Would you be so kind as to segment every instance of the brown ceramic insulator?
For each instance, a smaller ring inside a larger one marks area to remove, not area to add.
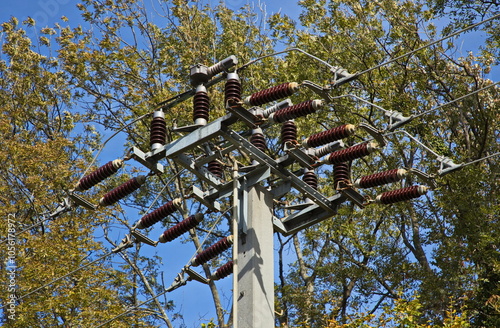
[[[322,107],[324,103],[320,100],[310,100],[304,102],[281,109],[275,112],[270,115],[270,119],[275,122],[282,123],[289,120],[308,115],[314,113],[318,109]]]
[[[342,139],[347,138],[355,132],[355,126],[351,124],[345,124],[340,126],[312,135],[305,140],[304,139],[303,145],[306,147],[317,147],[323,145]]]
[[[240,102],[241,102],[241,93],[242,89],[240,80],[235,76],[229,75],[225,85],[225,93],[224,91],[225,99],[224,104],[226,105],[228,104],[228,100],[231,99],[233,103]],[[234,75],[236,74],[234,73],[230,73]]]
[[[105,206],[112,205],[141,187],[146,180],[145,176],[141,175],[131,179],[107,193],[100,199],[99,203],[101,206]]]
[[[317,176],[314,171],[309,171],[305,172],[302,178],[303,181],[314,189],[317,190],[318,186],[318,180]]]
[[[75,190],[79,191],[83,191],[89,189],[100,182],[109,177],[118,171],[123,165],[123,160],[117,159],[107,163],[86,176],[81,179],[76,186]]]
[[[289,82],[257,92],[244,99],[246,104],[254,106],[258,106],[287,97],[293,94],[298,88],[298,84],[294,82]]]
[[[219,280],[224,278],[228,276],[233,273],[233,261],[230,261],[225,264],[217,269],[211,277],[211,280]]]
[[[348,183],[349,183],[350,177],[350,172],[349,165],[347,162],[343,162],[334,165],[334,172],[333,170],[334,178],[334,183],[336,188],[338,187],[339,183],[339,182]]]
[[[209,98],[207,93],[203,91],[200,91],[196,92],[193,98],[193,103],[194,107],[193,114],[193,119],[196,124],[196,121],[201,119],[207,121],[208,121],[209,117],[209,111],[210,103]]]
[[[250,138],[250,142],[261,151],[265,151],[267,148],[266,141],[264,135],[261,133],[253,133]]]
[[[412,199],[417,198],[426,193],[428,189],[426,186],[420,185],[413,186],[404,188],[391,191],[385,192],[377,196],[375,202],[383,204],[392,204],[398,202],[407,201]]]
[[[233,236],[229,236],[220,240],[200,253],[195,257],[191,263],[194,266],[198,266],[207,262],[212,259],[221,254],[232,246],[233,240]]]
[[[288,142],[295,143],[293,144],[297,143],[297,128],[293,120],[290,120],[283,123],[281,129],[281,141],[282,145],[284,145]]]
[[[368,142],[370,143],[365,143],[354,146],[344,149],[336,151],[330,154],[328,158],[327,162],[331,164],[336,164],[344,162],[348,162],[368,155],[376,149],[379,148],[377,144],[373,142]]]
[[[214,175],[220,178],[224,177],[223,176],[223,169],[222,165],[219,161],[215,160],[209,162],[207,167],[209,171],[210,172]]]
[[[354,184],[356,188],[367,188],[379,186],[392,183],[399,181],[406,175],[407,171],[403,169],[394,169],[374,174],[361,177],[361,178],[356,180]]]
[[[203,214],[199,213],[188,217],[165,231],[159,238],[159,242],[164,243],[172,241],[191,229],[197,226],[203,219]]]
[[[153,225],[161,220],[167,216],[175,212],[181,206],[182,202],[181,198],[177,198],[165,204],[151,212],[143,216],[136,225],[135,228],[140,229],[144,229],[149,227]]]
[[[166,141],[167,129],[165,120],[163,116],[161,115],[157,115],[159,116],[154,117],[151,123],[150,130],[150,146],[153,148],[158,145],[165,145]]]

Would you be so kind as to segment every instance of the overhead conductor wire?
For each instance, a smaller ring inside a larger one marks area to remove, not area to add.
[[[70,272],[53,280],[46,284],[37,288],[18,298],[16,298],[17,301],[21,300],[43,289],[48,286],[77,272],[78,271],[83,269],[113,254],[113,252],[110,252],[106,254]],[[0,307],[0,309],[5,307],[9,304],[3,305],[5,306]]]
[[[355,74],[357,75],[361,75],[369,72],[381,67],[397,61],[405,57],[413,54],[428,47],[432,46],[452,37],[453,37],[471,29],[500,17],[500,14],[497,14],[481,21],[477,23],[473,24],[462,29],[445,36],[437,40],[431,42],[418,48],[404,54],[391,59],[375,66]]]
[[[357,76],[367,73],[376,69],[394,62],[400,59],[413,54],[419,51],[474,28],[480,25],[500,17],[500,13],[489,18],[474,24],[434,41],[420,47],[409,52],[355,74]],[[18,300],[22,299],[80,270],[85,268],[102,259],[114,253],[110,252],[91,262],[74,270],[69,273],[58,278],[18,298]],[[238,69],[241,70],[258,61],[265,58],[293,51],[298,51],[317,60],[331,68],[333,68],[333,66],[322,60],[298,48],[291,48],[283,51],[260,57],[249,62]],[[137,118],[119,129],[104,142],[92,161],[82,175],[82,178],[93,164],[102,151],[105,145],[120,132],[127,127],[141,120],[152,113],[147,113]],[[172,290],[172,288],[167,288],[166,290],[147,300],[131,308],[127,311],[113,318],[98,326],[98,328],[143,305]],[[494,84],[475,91],[469,94],[456,99],[441,105],[428,111],[418,114],[413,118],[419,117],[427,113],[464,98],[469,95],[474,94],[480,91],[498,84],[498,82]],[[216,221],[200,246],[201,247],[213,230],[224,214],[224,212]],[[484,158],[465,164],[468,165],[484,159],[498,155],[499,153],[495,153]]]
[[[402,55],[398,56],[380,64],[355,74],[357,76],[364,74],[383,66],[387,65],[407,56],[411,55],[423,49],[430,47],[449,38],[453,37],[494,19],[500,17],[500,14],[498,14],[475,24],[469,26],[446,36]],[[293,51],[298,51],[326,65],[331,68],[333,68],[333,66],[321,59],[310,54],[299,48],[292,48],[260,57],[250,61],[236,70],[240,71],[246,68],[252,64],[265,58]],[[171,288],[167,288],[166,290],[128,310],[96,327],[99,328],[128,313],[158,297],[163,295],[171,291]],[[190,96],[190,94],[186,93],[178,96]],[[443,106],[452,102],[441,105]]]
[[[179,286],[173,284],[167,288],[163,291],[152,297],[130,308],[96,327],[94,328],[99,328],[104,326],[109,323],[133,311],[137,310],[141,306],[148,303],[153,300],[165,294],[174,290]],[[191,262],[196,256],[196,255],[202,247],[212,232],[225,214],[234,207],[230,207],[220,215],[214,223],[204,239],[203,240],[200,245],[181,272],[181,275],[185,267],[188,267]]]

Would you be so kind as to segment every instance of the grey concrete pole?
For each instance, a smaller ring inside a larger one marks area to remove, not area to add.
[[[238,302],[236,316],[238,328],[274,328],[274,276],[273,225],[272,220],[273,198],[269,191],[258,185],[249,188],[246,202],[243,196],[239,203],[241,207],[240,227],[246,225],[246,234],[241,234],[238,240],[238,263],[236,272],[238,281],[238,295],[234,295]]]

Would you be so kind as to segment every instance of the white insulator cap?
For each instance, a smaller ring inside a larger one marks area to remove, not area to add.
[[[245,105],[250,106],[251,106],[250,100],[251,98],[251,96],[248,96],[244,98],[243,101]]]
[[[356,130],[356,126],[352,124],[345,124],[345,128],[347,133],[350,135],[354,134],[354,133]]]
[[[312,101],[312,106],[315,110],[322,109],[324,107],[325,103],[324,101],[319,99],[316,99]]]
[[[290,82],[289,84],[289,88],[290,88],[292,92],[296,92],[299,88],[300,85],[296,82]]]
[[[407,173],[407,170],[403,169],[398,169],[397,172],[397,179],[399,180],[403,178]]]
[[[370,141],[372,142],[367,143],[367,150],[370,154],[371,153],[376,150],[379,149],[380,149],[380,147],[378,143],[374,141]]]
[[[195,91],[198,92],[207,92],[207,91],[206,87],[202,84],[200,84],[197,86]]]
[[[231,72],[227,74],[227,80],[236,80],[240,81],[239,75],[235,72]]]
[[[180,198],[176,198],[172,200],[172,204],[177,208],[179,209],[181,207],[182,203],[182,199]]]
[[[251,132],[253,136],[254,133],[255,134],[263,134],[263,132],[262,128],[258,127],[254,129],[253,128]]]
[[[153,114],[153,118],[159,117],[164,118],[165,118],[165,113],[161,110],[156,110],[158,111],[154,111]]]
[[[122,159],[116,159],[112,161],[112,164],[114,168],[118,169],[122,167],[124,163],[124,160]]]
[[[426,194],[429,189],[430,188],[424,185],[419,185],[419,186],[417,190],[419,194],[419,195],[423,195]]]

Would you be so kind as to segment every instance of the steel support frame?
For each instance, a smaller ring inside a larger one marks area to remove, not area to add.
[[[343,192],[328,198],[304,182],[285,167],[297,160],[308,168],[312,165],[311,158],[300,149],[277,160],[271,158],[233,130],[228,127],[244,116],[249,126],[252,115],[242,115],[239,107],[233,114],[229,114],[195,130],[179,139],[148,153],[144,153],[135,147],[130,152],[132,157],[156,173],[163,173],[164,167],[158,162],[165,158],[170,158],[210,186],[209,191],[203,191],[193,185],[192,196],[212,210],[221,210],[217,199],[234,195],[235,185],[237,190],[235,212],[238,224],[237,255],[234,276],[238,295],[233,295],[237,303],[234,323],[234,327],[274,327],[274,284],[273,233],[278,232],[287,236],[334,216],[340,206],[348,197]],[[259,164],[241,176],[238,172],[231,181],[224,181],[207,170],[203,165],[223,154],[237,149],[244,152]],[[273,202],[294,188],[314,202],[283,219],[278,219],[273,216]],[[210,155],[206,158],[195,159],[185,154],[195,148],[217,138],[224,138],[230,145],[222,153]],[[275,189],[269,190],[258,184],[271,176],[272,173],[282,180]]]

